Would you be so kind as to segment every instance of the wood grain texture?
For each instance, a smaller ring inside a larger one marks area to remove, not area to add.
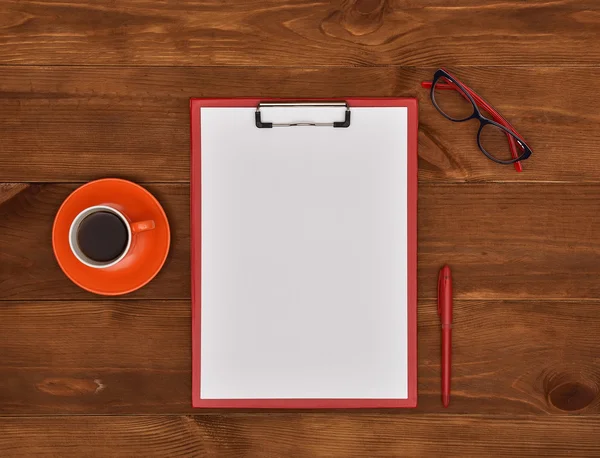
[[[189,301],[85,301],[3,302],[0,308],[0,415],[27,414],[44,414],[191,413],[191,306]],[[420,300],[418,317],[419,407],[403,414],[443,413],[520,415],[558,414],[599,415],[600,409],[600,301],[455,301],[452,402],[448,411],[442,408],[440,398],[440,326],[434,300]]]
[[[68,279],[59,267],[52,250],[52,226],[57,211],[66,197],[80,185],[72,184],[45,185],[0,184],[0,300],[28,297],[42,300],[56,298],[93,300],[99,297],[79,288]],[[173,299],[190,297],[189,228],[189,185],[163,184],[145,186],[162,204],[169,220],[171,231],[171,245],[170,252],[163,268],[149,285],[127,296],[131,298],[166,298]]]
[[[133,0],[114,2],[79,1],[73,2],[55,1],[4,0],[0,26],[0,64],[170,65],[218,66],[389,65],[431,66],[444,62],[449,65],[542,65],[567,66],[596,65],[600,58],[600,50],[590,45],[600,37],[600,7],[595,0],[569,0],[542,2],[467,0],[450,1],[368,0],[304,1],[300,0],[276,1],[243,0],[223,2],[215,0],[192,2]]]
[[[1,325],[0,348],[3,352],[0,364],[0,412],[28,414],[39,413],[112,413],[116,412],[139,413],[191,411],[191,306],[189,301],[148,301],[124,302],[89,301],[85,302],[6,302],[0,305]]]
[[[428,92],[420,87],[420,82],[432,78],[434,69],[387,68],[309,68],[305,69],[227,68],[164,68],[0,67],[0,124],[3,130],[0,145],[0,182],[86,181],[107,176],[125,177],[139,182],[162,181],[187,181],[189,177],[189,100],[191,96],[217,97],[240,96],[289,97],[403,96],[418,97],[420,105],[419,176],[421,182],[458,181],[580,181],[596,182],[600,181],[600,124],[600,92],[589,89],[591,82],[600,80],[600,69],[514,68],[483,68],[455,69],[456,73],[507,117],[532,146],[534,154],[524,165],[525,172],[519,174],[511,167],[495,164],[480,153],[476,143],[477,122],[457,124],[444,119],[431,104]]]
[[[600,241],[596,235],[600,222],[600,189],[599,185],[555,184],[488,183],[484,184],[445,184],[421,186],[419,190],[418,230],[419,296],[436,298],[436,274],[441,265],[448,262],[453,268],[454,297],[469,299],[487,298],[541,300],[545,298],[574,299],[594,299],[600,297],[599,269]]]
[[[598,418],[572,417],[548,417],[521,419],[492,418],[473,416],[426,416],[420,417],[396,415],[344,414],[307,414],[286,413],[277,415],[249,414],[230,416],[203,415],[199,416],[80,417],[0,418],[0,454],[13,457],[45,456],[77,457],[82,456],[109,456],[113,457],[154,456],[252,457],[269,458],[293,456],[327,457],[450,456],[454,457],[499,456],[563,456],[592,457],[596,448],[600,422]]]
[[[594,299],[600,297],[600,263],[600,243],[595,234],[600,226],[600,187],[589,184],[489,183],[485,184],[424,184],[419,187],[418,218],[418,293],[421,298],[436,298],[435,279],[440,266],[445,263],[452,265],[455,281],[455,297],[462,299],[524,299],[531,300],[554,299]],[[83,299],[94,300],[98,297],[84,291],[72,284],[61,271],[54,258],[50,242],[53,218],[62,201],[78,185],[71,184],[43,185],[4,184],[0,189],[0,247],[0,297],[13,300],[68,299]],[[190,299],[190,285],[189,188],[187,184],[156,184],[148,187],[165,207],[172,230],[172,247],[167,263],[154,281],[140,290],[124,297],[128,299]]]

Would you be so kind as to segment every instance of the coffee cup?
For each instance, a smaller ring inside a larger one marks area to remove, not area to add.
[[[71,224],[69,232],[69,244],[72,252],[79,261],[89,267],[100,269],[111,267],[122,261],[131,249],[135,238],[138,234],[155,228],[155,222],[151,220],[132,222],[127,216],[117,209],[108,205],[98,205],[87,208],[79,213]]]

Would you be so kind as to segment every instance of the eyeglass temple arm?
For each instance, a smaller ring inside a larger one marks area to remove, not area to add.
[[[486,102],[476,93],[466,86],[463,86],[473,98],[478,106],[489,112],[493,117],[495,121],[507,128],[512,130],[515,133],[520,136],[513,126],[492,107]],[[506,133],[512,158],[518,158],[517,149],[517,144],[513,136]],[[453,84],[451,82],[447,83],[438,83],[436,86],[437,89],[446,90],[457,90],[459,94],[463,95],[461,91]],[[523,168],[521,162],[519,161],[514,163],[514,167],[517,172],[522,172]],[[422,88],[430,89],[433,84],[429,80],[421,83]]]

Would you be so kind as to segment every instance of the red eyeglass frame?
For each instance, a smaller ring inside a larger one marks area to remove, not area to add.
[[[483,109],[489,113],[494,121],[511,131],[517,137],[521,139],[523,138],[509,122],[497,111],[474,91],[453,75],[444,68],[440,68],[444,71],[462,85],[462,86],[469,94],[473,99],[479,108]],[[460,90],[450,81],[446,83],[436,83],[436,89],[445,90],[455,90],[465,98],[468,100]],[[514,159],[520,156],[517,153],[517,143],[512,135],[506,134],[509,144],[510,151],[513,158]],[[433,82],[431,81],[421,81],[421,86],[426,89],[431,89]],[[514,167],[517,172],[523,172],[521,161],[514,162]]]

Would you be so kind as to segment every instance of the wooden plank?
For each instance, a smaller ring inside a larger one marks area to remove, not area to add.
[[[52,227],[55,215],[64,200],[78,185],[71,184],[51,185],[0,184],[0,299],[35,298],[41,300],[56,298],[81,299],[94,299],[98,297],[79,288],[66,277],[58,265],[52,250]],[[158,199],[168,216],[171,229],[171,246],[169,255],[162,269],[153,281],[140,290],[126,297],[164,299],[190,298],[189,235],[189,185],[163,184],[145,186]]]
[[[217,0],[181,3],[132,0],[99,4],[92,0],[64,1],[4,0],[0,33],[0,64],[175,65],[213,66],[218,65],[271,66],[336,65],[437,65],[440,61],[452,65],[596,65],[600,58],[600,51],[593,45],[599,38],[600,8],[595,0],[569,0],[545,2],[524,2],[517,0],[473,0],[445,1],[429,0],[416,3],[406,0],[301,1],[251,0],[228,1],[226,7]]]
[[[0,308],[0,414],[59,414],[191,413],[191,307],[189,301],[140,301],[104,300],[100,301],[80,301],[2,302]],[[600,301],[567,302],[523,301],[455,301],[452,398],[449,410],[442,409],[440,395],[440,325],[434,300],[420,300],[418,321],[419,369],[419,408],[406,414],[431,413],[497,414],[506,415],[563,414],[600,415]]]
[[[581,299],[600,297],[600,267],[597,262],[600,251],[600,240],[594,235],[600,222],[598,207],[600,200],[600,188],[596,185],[556,184],[489,183],[485,184],[424,185],[419,188],[418,236],[419,288],[421,297],[435,297],[437,272],[442,264],[449,263],[453,269],[455,297],[474,299],[486,298],[523,299],[539,300],[544,298]]]
[[[484,184],[459,184],[421,185],[419,189],[418,240],[419,274],[419,297],[435,298],[437,271],[443,263],[452,264],[455,280],[455,296],[462,299],[594,299],[600,297],[600,266],[597,261],[600,251],[600,243],[594,235],[600,225],[600,186],[590,184],[572,185],[529,183],[488,183]],[[53,218],[62,201],[77,185],[72,184],[40,185],[7,184],[0,188],[0,298],[13,300],[60,299],[91,299],[98,298],[74,286],[64,275],[55,261],[50,243]],[[190,299],[189,189],[187,184],[156,184],[148,187],[165,207],[172,229],[172,247],[167,263],[154,281],[140,290],[124,297],[128,299]]]
[[[97,301],[83,302],[58,302],[46,301],[26,303],[16,302],[0,303],[0,347],[3,351],[0,363],[0,413],[63,413],[166,412],[191,411],[191,356],[190,345],[191,307],[189,301],[148,301],[116,302]]]
[[[130,457],[135,456],[272,457],[295,456],[325,457],[452,456],[597,456],[600,450],[597,438],[600,428],[600,420],[583,417],[495,418],[472,416],[447,416],[422,415],[414,416],[357,414],[307,414],[286,413],[277,414],[178,416],[111,416],[0,418],[0,452],[3,456],[26,457],[39,454],[65,457],[94,456]]]
[[[189,177],[189,96],[335,97],[356,96],[417,96],[420,102],[419,175],[421,182],[438,181],[599,181],[600,136],[598,111],[590,108],[600,106],[600,92],[589,90],[590,81],[600,81],[600,68],[482,68],[456,69],[456,73],[503,113],[533,147],[535,153],[524,165],[525,172],[517,174],[512,167],[495,164],[480,153],[476,145],[477,122],[457,124],[444,119],[431,104],[428,92],[420,87],[420,81],[432,78],[434,69],[389,68],[155,68],[3,67],[0,80],[0,124],[3,128],[0,150],[0,182],[86,181],[101,177],[118,176],[142,182],[157,181],[187,181]]]

